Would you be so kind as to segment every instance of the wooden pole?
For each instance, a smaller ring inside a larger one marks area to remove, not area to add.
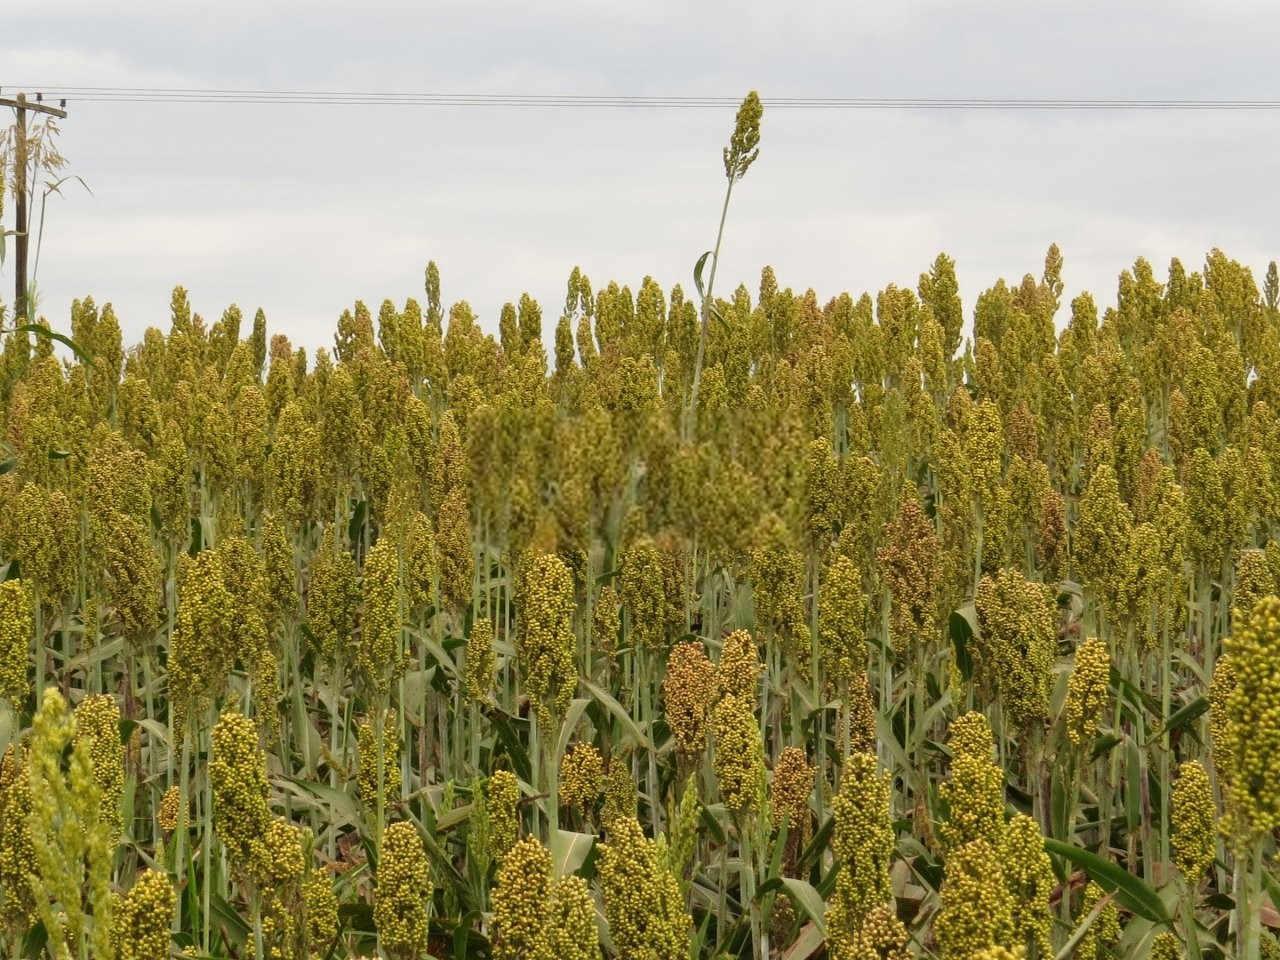
[[[16,111],[15,174],[14,180],[15,198],[15,242],[16,246],[15,261],[15,323],[22,323],[28,321],[26,300],[27,286],[28,224],[26,177],[27,166],[26,145],[26,121],[25,96],[20,94]]]
[[[16,113],[15,161],[14,166],[15,218],[15,285],[14,314],[15,322],[29,322],[32,318],[27,315],[27,286],[29,223],[27,185],[27,152],[26,115],[28,110],[65,119],[65,110],[46,105],[39,101],[30,102],[24,93],[18,93],[16,98],[0,98],[0,106],[10,106]]]

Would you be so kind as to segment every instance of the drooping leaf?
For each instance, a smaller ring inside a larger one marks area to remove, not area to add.
[[[1114,894],[1117,904],[1154,923],[1169,924],[1171,920],[1162,900],[1156,890],[1144,880],[1127,872],[1124,868],[1089,851],[1074,845],[1047,837],[1044,843],[1046,851],[1063,857],[1081,869],[1106,892]]]

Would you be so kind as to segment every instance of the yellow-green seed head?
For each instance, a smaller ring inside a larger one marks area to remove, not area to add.
[[[464,661],[465,687],[468,696],[474,703],[484,703],[491,698],[495,682],[496,658],[494,647],[494,634],[492,622],[488,617],[477,619],[473,624],[466,643]]]
[[[630,764],[625,756],[615,755],[610,760],[604,787],[605,798],[600,818],[606,827],[616,819],[635,818],[637,809],[638,795],[636,782],[632,775]]]
[[[426,854],[421,837],[413,823],[397,822],[388,826],[384,832],[377,871],[373,915],[380,947],[389,956],[401,960],[415,960],[425,951],[428,928],[428,912],[433,890]]]
[[[1084,960],[1097,960],[1110,955],[1119,942],[1121,934],[1121,930],[1118,910],[1113,899],[1109,899],[1078,945],[1075,956]],[[1077,919],[1081,919],[1094,909],[1105,895],[1101,888],[1091,881],[1085,889]]]
[[[1017,946],[1035,950],[1037,956],[1051,956],[1052,916],[1049,897],[1057,885],[1050,859],[1044,848],[1044,837],[1035,819],[1019,813],[1008,823],[999,847],[999,861],[1002,867],[1006,887],[1013,900],[1013,941]]]
[[[181,795],[179,786],[175,784],[166,790],[162,796],[157,814],[157,822],[163,832],[170,833],[176,829],[179,823],[181,807]]]
[[[611,657],[616,654],[621,620],[621,604],[616,591],[612,585],[606,585],[600,590],[592,609],[592,639],[604,654]]]
[[[595,904],[585,880],[577,876],[569,875],[555,882],[551,889],[543,949],[550,960],[597,960],[600,954],[597,929]]]
[[[125,752],[120,740],[120,709],[113,696],[104,694],[87,696],[75,709],[76,741],[85,745],[92,763],[94,776],[102,793],[102,817],[108,828],[109,841],[113,848],[118,841],[123,827],[121,807],[125,775]]]
[[[665,718],[681,753],[691,756],[701,752],[706,742],[706,714],[716,694],[716,671],[700,642],[690,641],[675,645],[670,652],[662,685]]]
[[[302,886],[302,898],[307,921],[308,940],[311,958],[317,960],[329,956],[329,949],[337,935],[339,926],[339,908],[332,882],[327,873],[312,868]]]
[[[975,840],[984,840],[993,850],[998,848],[1004,827],[1005,787],[1003,770],[991,759],[990,727],[983,715],[972,711],[953,723],[953,753],[950,778],[941,788],[941,795],[948,804],[949,819],[939,832],[948,847],[959,847]]]
[[[1230,830],[1242,844],[1269,835],[1280,825],[1280,792],[1275,787],[1280,781],[1280,597],[1272,595],[1260,599],[1244,621],[1236,623],[1224,646],[1236,681],[1227,698],[1227,756],[1230,769],[1228,816]]]
[[[815,768],[809,764],[804,749],[799,747],[788,747],[783,749],[774,765],[771,785],[770,808],[774,824],[779,825],[786,819],[791,832],[802,836],[808,824],[809,816],[808,800],[814,786]]]
[[[585,813],[591,810],[600,794],[604,783],[603,760],[597,748],[589,742],[580,742],[575,744],[566,752],[561,761],[559,785],[560,800],[565,805]]]
[[[1071,743],[1077,747],[1091,744],[1097,735],[1100,718],[1109,700],[1110,658],[1105,642],[1097,638],[1089,638],[1077,648],[1074,668],[1069,679],[1065,713],[1066,730]]]
[[[117,960],[166,960],[170,955],[170,932],[176,907],[176,895],[168,874],[148,868],[138,877],[133,886],[122,898],[116,917]]]
[[[380,538],[368,552],[363,569],[363,608],[356,665],[374,697],[385,697],[403,667],[401,629],[402,584],[397,553],[389,538]]]
[[[35,857],[29,823],[32,807],[27,757],[20,745],[14,744],[7,748],[0,762],[0,920],[4,928],[12,932],[25,930],[34,919],[35,907],[30,880],[30,870]]]
[[[257,729],[251,720],[231,710],[221,716],[212,731],[212,755],[208,767],[213,797],[213,816],[214,828],[238,874],[250,882],[262,876],[270,866],[265,842],[272,820],[268,804],[268,788],[265,757],[259,743]]]
[[[514,774],[506,770],[498,770],[491,775],[486,785],[486,798],[490,821],[490,853],[492,861],[501,862],[507,851],[513,848],[519,838],[520,831],[518,805],[520,794],[519,783]]]
[[[1181,943],[1176,935],[1167,931],[1157,934],[1152,942],[1149,960],[1183,960],[1184,955]]]
[[[1006,889],[995,850],[987,841],[978,839],[952,850],[945,864],[945,876],[941,890],[941,906],[933,928],[944,958],[968,959],[983,950],[1009,942],[1013,928],[1013,899]]]
[[[761,666],[755,642],[748,631],[739,629],[732,632],[724,638],[719,662],[717,668],[717,679],[721,695],[739,697],[753,704],[757,698]]]
[[[357,740],[358,763],[357,789],[361,801],[369,809],[376,809],[379,795],[379,754],[376,718],[366,717],[359,722]],[[384,809],[400,797],[401,786],[400,751],[400,727],[399,720],[394,711],[386,710],[382,722],[381,783]]]
[[[518,651],[523,669],[523,685],[536,710],[539,722],[545,726],[554,718],[562,715],[577,686],[572,619],[575,608],[573,581],[569,569],[559,557],[551,554],[539,554],[530,558],[523,575],[519,610],[522,626],[518,640]]]
[[[19,712],[31,693],[28,672],[34,631],[33,602],[30,588],[26,581],[14,579],[0,583],[0,697],[7,699],[14,710]]]
[[[1179,767],[1178,776],[1172,788],[1172,825],[1171,838],[1175,862],[1189,884],[1194,886],[1214,860],[1217,819],[1217,808],[1208,773],[1201,763],[1189,760]]]
[[[856,680],[865,674],[868,654],[865,639],[865,622],[868,605],[863,590],[861,573],[853,559],[838,554],[833,560],[819,588],[818,629],[821,661],[826,672],[838,683],[847,684],[852,692]]]
[[[493,960],[522,960],[538,956],[546,934],[552,870],[551,853],[535,838],[530,837],[517,842],[503,859],[492,896],[493,918]]]
[[[834,952],[851,957],[870,914],[891,900],[889,870],[896,842],[892,820],[890,775],[882,770],[874,754],[860,751],[849,756],[842,769],[839,790],[832,802],[834,828],[832,851],[840,867],[835,890],[828,907],[828,925]]]
[[[1028,580],[1015,568],[1004,568],[995,577],[984,576],[978,584],[975,601],[980,630],[976,639],[977,671],[982,684],[997,695],[1014,723],[1022,727],[1047,718],[1053,665],[1056,657],[1057,615],[1053,593],[1045,585]]]
[[[606,919],[618,960],[687,960],[692,922],[685,906],[677,880],[665,863],[658,844],[644,836],[639,824],[634,818],[621,817],[609,823],[607,841],[599,846],[598,874]]]
[[[731,695],[723,697],[713,711],[712,722],[715,738],[714,768],[719,784],[721,796],[727,808],[735,814],[742,814],[757,808],[763,799],[764,761],[763,743],[759,727],[750,700]]]

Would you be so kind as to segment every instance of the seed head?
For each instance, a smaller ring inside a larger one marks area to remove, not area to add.
[[[235,711],[228,711],[221,716],[212,731],[212,754],[208,767],[212,790],[214,827],[242,879],[253,881],[268,872],[270,860],[265,843],[272,819],[268,805],[268,787],[265,756],[259,744],[258,732],[252,721]]]
[[[227,587],[223,558],[218,550],[204,550],[179,568],[179,605],[169,653],[169,689],[181,726],[189,716],[199,717],[209,708],[225,685],[236,652],[238,616],[235,599]]]
[[[604,780],[603,761],[599,752],[594,745],[588,742],[579,742],[572,746],[563,756],[560,769],[559,788],[561,802],[584,813],[592,809],[601,792]]]
[[[1181,960],[1184,956],[1181,943],[1176,935],[1167,931],[1157,934],[1152,943],[1150,954],[1150,960]]]
[[[1228,814],[1229,828],[1240,844],[1269,835],[1280,825],[1280,793],[1274,787],[1280,780],[1280,598],[1273,595],[1260,599],[1244,621],[1236,623],[1223,645],[1236,680],[1227,698],[1227,756],[1230,769]]]
[[[614,820],[632,818],[636,816],[638,797],[637,786],[631,772],[630,765],[625,757],[616,755],[610,759],[604,788],[605,798],[600,820],[608,827]]]
[[[889,902],[892,894],[889,869],[896,841],[892,823],[890,775],[881,770],[874,753],[851,753],[842,769],[839,790],[831,804],[835,823],[832,849],[839,866],[835,889],[828,907],[828,923],[833,953],[838,956],[861,956],[856,951],[857,943],[872,913]]]
[[[497,882],[492,895],[493,917],[493,960],[522,960],[538,956],[546,935],[552,870],[551,853],[535,838],[530,837],[519,841],[508,852],[497,874]]]
[[[756,91],[751,91],[743,100],[736,115],[735,126],[728,145],[724,148],[723,155],[726,176],[731,182],[742,178],[759,154],[760,124],[763,113],[763,106]]]
[[[838,554],[832,561],[819,588],[818,621],[821,661],[829,676],[838,683],[847,683],[852,692],[856,679],[864,676],[867,666],[867,650],[865,640],[865,625],[867,602],[863,590],[860,572],[852,558]]]
[[[953,727],[952,745],[953,753],[950,779],[940,787],[942,796],[948,804],[949,819],[940,832],[948,847],[959,847],[975,840],[984,840],[993,850],[998,848],[1004,827],[1005,792],[1004,773],[991,758],[991,729],[984,716],[974,711],[957,720]]]
[[[412,960],[421,956],[426,947],[428,912],[433,890],[424,846],[416,827],[409,822],[397,822],[388,826],[384,832],[377,870],[373,915],[380,946],[385,953],[399,960]]]
[[[799,747],[788,747],[783,749],[774,765],[771,787],[771,814],[775,827],[786,820],[791,832],[802,836],[808,824],[809,816],[808,800],[814,786],[815,768],[809,764],[804,749]]]
[[[464,660],[465,686],[468,697],[475,703],[486,703],[492,695],[496,668],[496,656],[493,644],[494,638],[492,621],[484,616],[473,623],[466,643]]]
[[[723,696],[733,696],[754,703],[758,694],[761,667],[755,642],[749,632],[740,629],[732,632],[724,638],[717,670],[717,678],[720,691]]]
[[[975,602],[980,629],[975,646],[979,681],[997,694],[1013,721],[1020,726],[1027,726],[1047,718],[1053,665],[1056,655],[1057,617],[1053,594],[1045,585],[1028,580],[1015,568],[1004,568],[994,577],[985,575],[978,584]]]
[[[162,796],[157,814],[157,822],[163,832],[170,833],[176,829],[179,823],[181,808],[181,796],[179,786],[175,784],[167,789]]]
[[[1072,744],[1078,747],[1091,744],[1097,735],[1100,717],[1109,699],[1110,659],[1106,644],[1098,638],[1089,638],[1077,648],[1074,668],[1069,680],[1065,714],[1067,733]]]
[[[20,745],[11,743],[0,760],[0,922],[10,932],[25,930],[35,919],[35,906],[30,879],[31,865],[36,861],[29,824],[32,808],[27,756]]]
[[[1189,884],[1195,885],[1215,859],[1214,840],[1217,823],[1217,809],[1207,771],[1200,762],[1189,761],[1182,764],[1172,790],[1172,841],[1175,862]]]
[[[520,793],[519,783],[514,774],[506,770],[498,770],[491,775],[486,786],[486,798],[490,821],[490,853],[492,861],[501,862],[507,851],[511,850],[519,838],[520,831],[518,809]]]
[[[0,583],[0,697],[7,699],[15,712],[19,712],[30,694],[28,673],[34,629],[33,600],[29,584],[23,580],[14,579]]]
[[[629,634],[636,645],[656,650],[664,645],[668,616],[663,557],[653,540],[646,536],[640,536],[628,547],[623,556],[621,567],[621,600],[627,612]]]
[[[1121,932],[1118,910],[1113,899],[1109,900],[1079,943],[1075,956],[1084,960],[1096,960],[1111,955],[1114,948],[1119,942]],[[1105,894],[1098,885],[1091,882],[1085,889],[1078,917],[1081,918],[1091,912]]]
[[[570,875],[560,879],[552,885],[547,913],[547,921],[542,948],[546,957],[556,960],[597,960],[600,954],[595,915],[595,905],[586,882],[578,876]]]
[[[1006,888],[998,865],[997,852],[986,840],[977,839],[956,848],[948,856],[945,866],[945,876],[941,890],[941,905],[934,927],[943,958],[968,959],[979,952],[1009,941],[1013,928],[1013,899]]]
[[[895,651],[902,652],[913,642],[924,642],[932,638],[937,628],[937,593],[940,580],[941,545],[933,526],[915,497],[907,496],[901,501],[897,516],[885,526],[883,537],[885,545],[878,552],[882,578],[891,595],[890,632]]]
[[[1218,780],[1223,784],[1229,784],[1232,772],[1231,759],[1231,725],[1229,709],[1230,696],[1236,685],[1236,679],[1230,655],[1223,654],[1216,662],[1209,687],[1210,715],[1211,757]]]
[[[598,871],[605,915],[618,960],[685,960],[688,954],[692,920],[684,905],[678,882],[666,865],[658,844],[644,836],[639,824],[634,818],[620,817],[608,823],[608,841],[600,845]]]
[[[378,782],[379,752],[375,718],[365,717],[359,722],[357,739],[358,763],[357,788],[360,799],[370,810],[376,809],[379,795]],[[384,809],[394,798],[398,798],[401,790],[400,747],[400,728],[399,719],[393,710],[385,710],[382,719],[382,789],[381,793]]]
[[[463,609],[471,600],[475,569],[470,512],[464,487],[456,487],[447,494],[439,509],[436,520],[436,544],[440,573],[440,589],[441,599],[445,606],[454,610]]]
[[[763,799],[764,761],[763,743],[759,726],[752,708],[752,702],[739,696],[730,695],[722,698],[714,710],[712,720],[715,737],[714,767],[723,801],[728,809],[735,814],[742,814],[757,808]]]
[[[689,756],[700,754],[706,743],[706,713],[716,694],[716,671],[700,641],[690,641],[674,645],[667,660],[666,673],[662,682],[662,691],[666,721],[682,754]]]
[[[312,561],[307,599],[307,623],[317,651],[325,661],[331,662],[349,646],[355,630],[356,614],[361,598],[357,567],[351,555],[335,543],[334,530],[329,526],[324,533]]]
[[[402,585],[397,554],[389,538],[380,538],[368,552],[363,569],[363,607],[357,665],[366,683],[377,698],[385,697],[403,668],[401,630]]]
[[[1043,835],[1035,819],[1019,813],[1008,823],[999,848],[999,862],[1002,866],[1006,887],[1013,901],[1013,943],[1036,951],[1037,956],[1048,957],[1051,953],[1050,935],[1053,921],[1050,905],[1050,896],[1056,884],[1050,859],[1045,851]]]
[[[176,895],[168,875],[158,870],[148,869],[138,876],[133,886],[121,899],[115,919],[115,937],[117,945],[117,960],[166,960],[170,955],[170,932],[176,907]]]
[[[603,653],[611,657],[616,653],[621,620],[621,612],[620,601],[616,591],[612,585],[605,585],[599,592],[593,606],[592,637]]]
[[[312,868],[302,886],[303,905],[307,921],[308,940],[312,958],[322,958],[328,956],[329,947],[337,936],[339,924],[338,902],[330,879],[326,873]]]
[[[572,619],[575,607],[572,575],[563,561],[553,554],[541,554],[531,557],[522,577],[519,609],[522,625],[517,646],[524,672],[523,683],[542,725],[549,725],[552,718],[562,716],[577,685]]]
[[[120,709],[112,695],[88,695],[75,709],[76,742],[85,746],[92,765],[94,777],[102,793],[102,818],[108,829],[109,842],[113,850],[119,839],[123,825],[120,803],[123,795],[125,751],[120,739]]]

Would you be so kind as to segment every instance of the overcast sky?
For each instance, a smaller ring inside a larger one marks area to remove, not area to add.
[[[693,262],[713,241],[724,185],[720,151],[732,126],[733,110],[593,110],[71,103],[61,147],[94,194],[73,190],[50,204],[39,276],[43,313],[64,327],[72,297],[112,301],[130,341],[152,324],[167,328],[169,290],[185,284],[198,311],[212,321],[228,303],[265,308],[270,327],[309,347],[330,344],[336,317],[351,302],[420,297],[425,261],[440,263],[444,300],[469,299],[491,331],[502,303],[528,290],[554,324],[569,270],[578,263],[598,286],[611,278],[636,285],[645,274],[690,288]],[[763,96],[1280,97],[1280,20],[1265,2],[875,3],[702,2],[321,2],[44,2],[7,8],[0,44],[0,82],[84,85],[457,92],[738,96],[754,86]],[[1163,273],[1172,255],[1197,268],[1213,245],[1250,265],[1258,278],[1278,250],[1280,113],[993,113],[765,110],[760,158],[733,196],[721,268],[722,293],[773,263],[782,284],[828,296],[914,283],[940,249],[956,257],[966,310],[994,279],[1038,272],[1048,243],[1062,246],[1069,293],[1091,288],[1102,302],[1113,302],[1117,273],[1143,255]],[[11,298],[12,259],[4,267],[3,299]]]

